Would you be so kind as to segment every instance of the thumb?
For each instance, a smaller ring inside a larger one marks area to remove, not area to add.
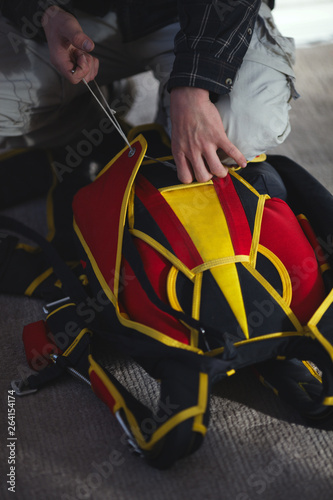
[[[70,41],[72,45],[78,49],[82,50],[86,52],[91,52],[94,48],[94,42],[82,31],[77,31],[72,37]]]

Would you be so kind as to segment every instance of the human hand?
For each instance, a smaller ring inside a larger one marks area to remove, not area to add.
[[[50,59],[52,63],[62,75],[72,83],[76,84],[80,82],[83,78],[88,82],[94,79],[98,73],[99,63],[98,59],[89,54],[94,48],[94,43],[83,31],[79,23],[75,17],[69,13],[56,6],[51,6],[45,12],[42,19],[42,23],[49,47]]]
[[[199,182],[206,182],[214,176],[223,177],[227,176],[228,170],[221,162],[217,154],[217,150],[221,149],[234,160],[236,164],[245,167],[246,160],[242,153],[230,142],[225,132],[221,117],[216,107],[209,99],[209,92],[202,89],[190,87],[176,87],[171,92],[171,106],[170,110],[172,131],[171,140],[173,155],[176,163],[179,180],[184,183],[190,183],[195,179]]]

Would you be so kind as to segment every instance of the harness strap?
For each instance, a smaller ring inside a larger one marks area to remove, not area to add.
[[[12,232],[16,233],[33,241],[42,249],[44,254],[50,262],[52,264],[55,274],[59,277],[63,284],[64,296],[68,295],[77,302],[87,299],[87,295],[84,290],[79,280],[59,255],[55,248],[41,235],[26,225],[7,216],[0,216],[0,228]]]

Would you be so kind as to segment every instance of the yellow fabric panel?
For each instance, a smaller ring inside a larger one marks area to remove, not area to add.
[[[213,185],[207,183],[198,185],[195,189],[181,188],[161,193],[186,229],[204,262],[212,261],[235,256],[233,247],[228,228],[226,219]],[[213,275],[235,315],[238,319],[246,338],[248,338],[247,318],[236,266],[232,264],[224,264],[223,266],[215,267],[211,269]]]

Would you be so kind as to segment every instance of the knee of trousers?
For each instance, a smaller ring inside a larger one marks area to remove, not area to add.
[[[275,96],[268,88],[258,92],[256,96],[251,97],[245,93],[233,95],[232,93],[221,97],[216,104],[222,118],[223,124],[228,138],[244,155],[248,161],[282,143],[286,138],[290,131],[289,113],[290,105],[288,101],[290,96],[290,92],[286,87],[286,91],[283,95]],[[232,159],[225,158],[223,163],[230,164],[235,163]]]

